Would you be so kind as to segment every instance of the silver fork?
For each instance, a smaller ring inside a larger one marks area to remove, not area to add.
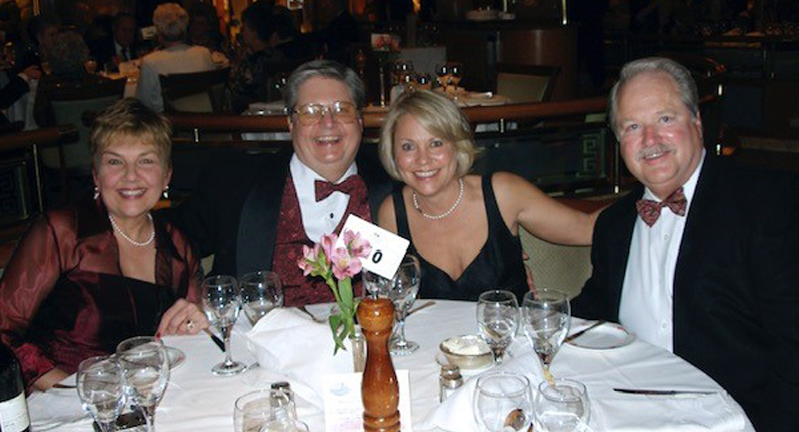
[[[327,323],[327,319],[320,318],[311,313],[304,305],[301,305],[297,307],[300,311],[306,314],[311,317],[314,322],[321,323]]]

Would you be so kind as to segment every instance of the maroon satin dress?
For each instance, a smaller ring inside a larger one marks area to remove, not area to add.
[[[105,209],[99,199],[48,212],[30,225],[17,246],[0,281],[0,335],[2,342],[11,347],[20,361],[28,387],[51,369],[56,368],[74,374],[80,361],[91,356],[113,353],[118,342],[132,336],[154,334],[163,313],[179,298],[184,297],[191,301],[197,301],[200,275],[199,261],[186,237],[167,221],[154,217],[156,252],[156,284],[124,277],[120,269],[118,247]]]

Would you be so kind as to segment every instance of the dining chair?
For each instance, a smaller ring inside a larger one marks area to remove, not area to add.
[[[568,246],[553,244],[537,238],[522,228],[519,232],[524,251],[531,257],[526,263],[532,272],[534,285],[538,289],[546,288],[559,290],[567,294],[569,298],[577,297],[592,271],[591,256],[591,246]]]
[[[62,145],[60,153],[58,148],[46,148],[41,151],[42,163],[49,170],[59,170],[63,187],[62,194],[66,200],[70,194],[70,185],[82,188],[86,183],[85,179],[90,175],[92,160],[88,144],[91,124],[87,125],[82,118],[85,112],[99,112],[119,100],[123,97],[126,80],[121,79],[83,85],[57,85],[49,90],[48,94],[52,108],[53,117],[57,126],[74,125],[78,133],[77,141]]]
[[[230,74],[230,68],[215,69],[208,71],[187,73],[160,75],[160,81],[165,110],[167,112],[212,113],[223,112],[226,106],[225,88]]]
[[[503,63],[499,63],[495,66],[497,71],[496,80],[496,94],[505,96],[515,103],[537,102],[550,101],[560,70],[559,66],[530,65]]]

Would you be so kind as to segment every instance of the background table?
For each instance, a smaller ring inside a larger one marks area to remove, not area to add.
[[[202,333],[196,336],[163,338],[166,344],[180,349],[186,353],[186,362],[172,371],[169,387],[157,410],[156,425],[159,432],[181,431],[216,432],[233,430],[233,405],[236,398],[257,388],[258,383],[253,383],[253,376],[218,377],[211,374],[211,367],[223,359],[223,354],[207,335]],[[721,389],[712,379],[688,363],[668,352],[637,339],[628,346],[612,350],[589,350],[565,345],[554,360],[552,371],[556,377],[575,378],[584,382],[592,399],[596,400],[612,392],[612,386],[639,388]],[[418,426],[439,403],[438,384],[439,366],[436,362],[440,342],[447,337],[476,332],[475,303],[436,300],[436,304],[409,317],[406,324],[407,339],[420,343],[420,349],[409,357],[393,357],[395,368],[410,370],[412,410],[411,421]],[[233,358],[249,364],[256,359],[247,349],[244,335],[251,327],[242,313],[232,337]],[[306,401],[297,399],[298,418],[307,423],[312,431],[324,431],[324,414]],[[35,424],[37,414],[50,409],[53,395],[39,393],[29,397],[29,407]],[[55,428],[60,431],[92,431],[88,418]],[[262,384],[285,379],[279,371],[261,371],[257,376]],[[509,351],[527,351],[529,343],[523,336],[517,336]],[[308,308],[313,312],[327,311],[330,305],[316,305]],[[532,367],[538,367],[536,358],[528,357]],[[77,393],[68,394],[77,403]],[[646,419],[646,412],[641,412],[642,418]],[[753,430],[750,424],[745,430]]]

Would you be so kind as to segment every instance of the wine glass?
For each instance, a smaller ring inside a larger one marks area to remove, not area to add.
[[[78,394],[84,410],[88,411],[103,432],[110,432],[115,430],[115,422],[124,407],[125,395],[121,380],[119,369],[114,356],[98,356],[88,358],[82,361],[78,368],[76,381]]]
[[[477,305],[477,320],[481,337],[491,348],[495,363],[501,363],[504,355],[505,349],[510,345],[518,327],[518,304],[515,294],[509,291],[501,290],[493,290],[482,293],[479,297]]]
[[[418,343],[407,340],[405,336],[405,319],[417,296],[420,282],[420,267],[418,259],[411,255],[405,255],[396,273],[392,279],[387,279],[370,272],[364,272],[363,279],[366,290],[374,297],[387,297],[393,302],[397,324],[389,343],[390,354],[401,356],[409,355],[416,351],[419,347]]]
[[[154,431],[154,419],[156,406],[163,395],[167,385],[170,372],[168,354],[162,342],[154,337],[142,336],[127,339],[121,342],[116,349],[117,361],[122,379],[123,386],[128,397],[144,411],[146,423],[148,431]]]
[[[453,87],[453,91],[457,92],[459,88],[459,84],[462,78],[463,65],[459,62],[448,62],[449,74],[449,82]]]
[[[405,77],[413,73],[414,69],[413,64],[410,60],[404,59],[399,59],[394,62],[393,67],[394,83],[401,85],[406,81]]]
[[[223,337],[225,348],[225,360],[212,368],[212,374],[225,376],[239,374],[247,368],[242,362],[233,361],[231,355],[230,337],[231,331],[239,315],[241,303],[237,282],[234,277],[225,275],[217,275],[203,279],[201,298],[204,311],[210,322],[219,329]]]
[[[239,397],[234,404],[234,420],[235,432],[257,432],[271,430],[265,427],[268,423],[276,423],[274,429],[280,430],[276,426],[281,423],[293,422],[296,418],[296,411],[290,390],[270,388],[254,391]]]
[[[284,297],[281,280],[277,273],[269,271],[257,271],[245,275],[239,279],[241,304],[247,318],[253,327],[259,320],[273,309],[283,305]]]
[[[556,379],[553,384],[545,380],[540,383],[535,400],[535,418],[538,428],[546,432],[569,432],[586,430],[590,415],[590,404],[585,386],[580,382],[568,379]]]
[[[504,432],[509,430],[520,431],[526,431],[532,422],[533,416],[533,407],[530,382],[524,375],[508,372],[501,371],[489,373],[478,378],[475,389],[475,394],[473,404],[473,413],[481,431],[492,432]]]
[[[446,64],[437,65],[435,71],[437,76],[437,80],[439,87],[441,87],[446,94],[447,88],[450,80],[450,76],[449,63],[444,63]]]
[[[549,370],[552,361],[567,335],[570,325],[570,306],[568,298],[565,293],[555,290],[542,289],[535,292],[527,292],[523,298],[522,315],[522,320],[525,332],[534,350],[539,357],[541,361],[545,376],[551,378]]]

